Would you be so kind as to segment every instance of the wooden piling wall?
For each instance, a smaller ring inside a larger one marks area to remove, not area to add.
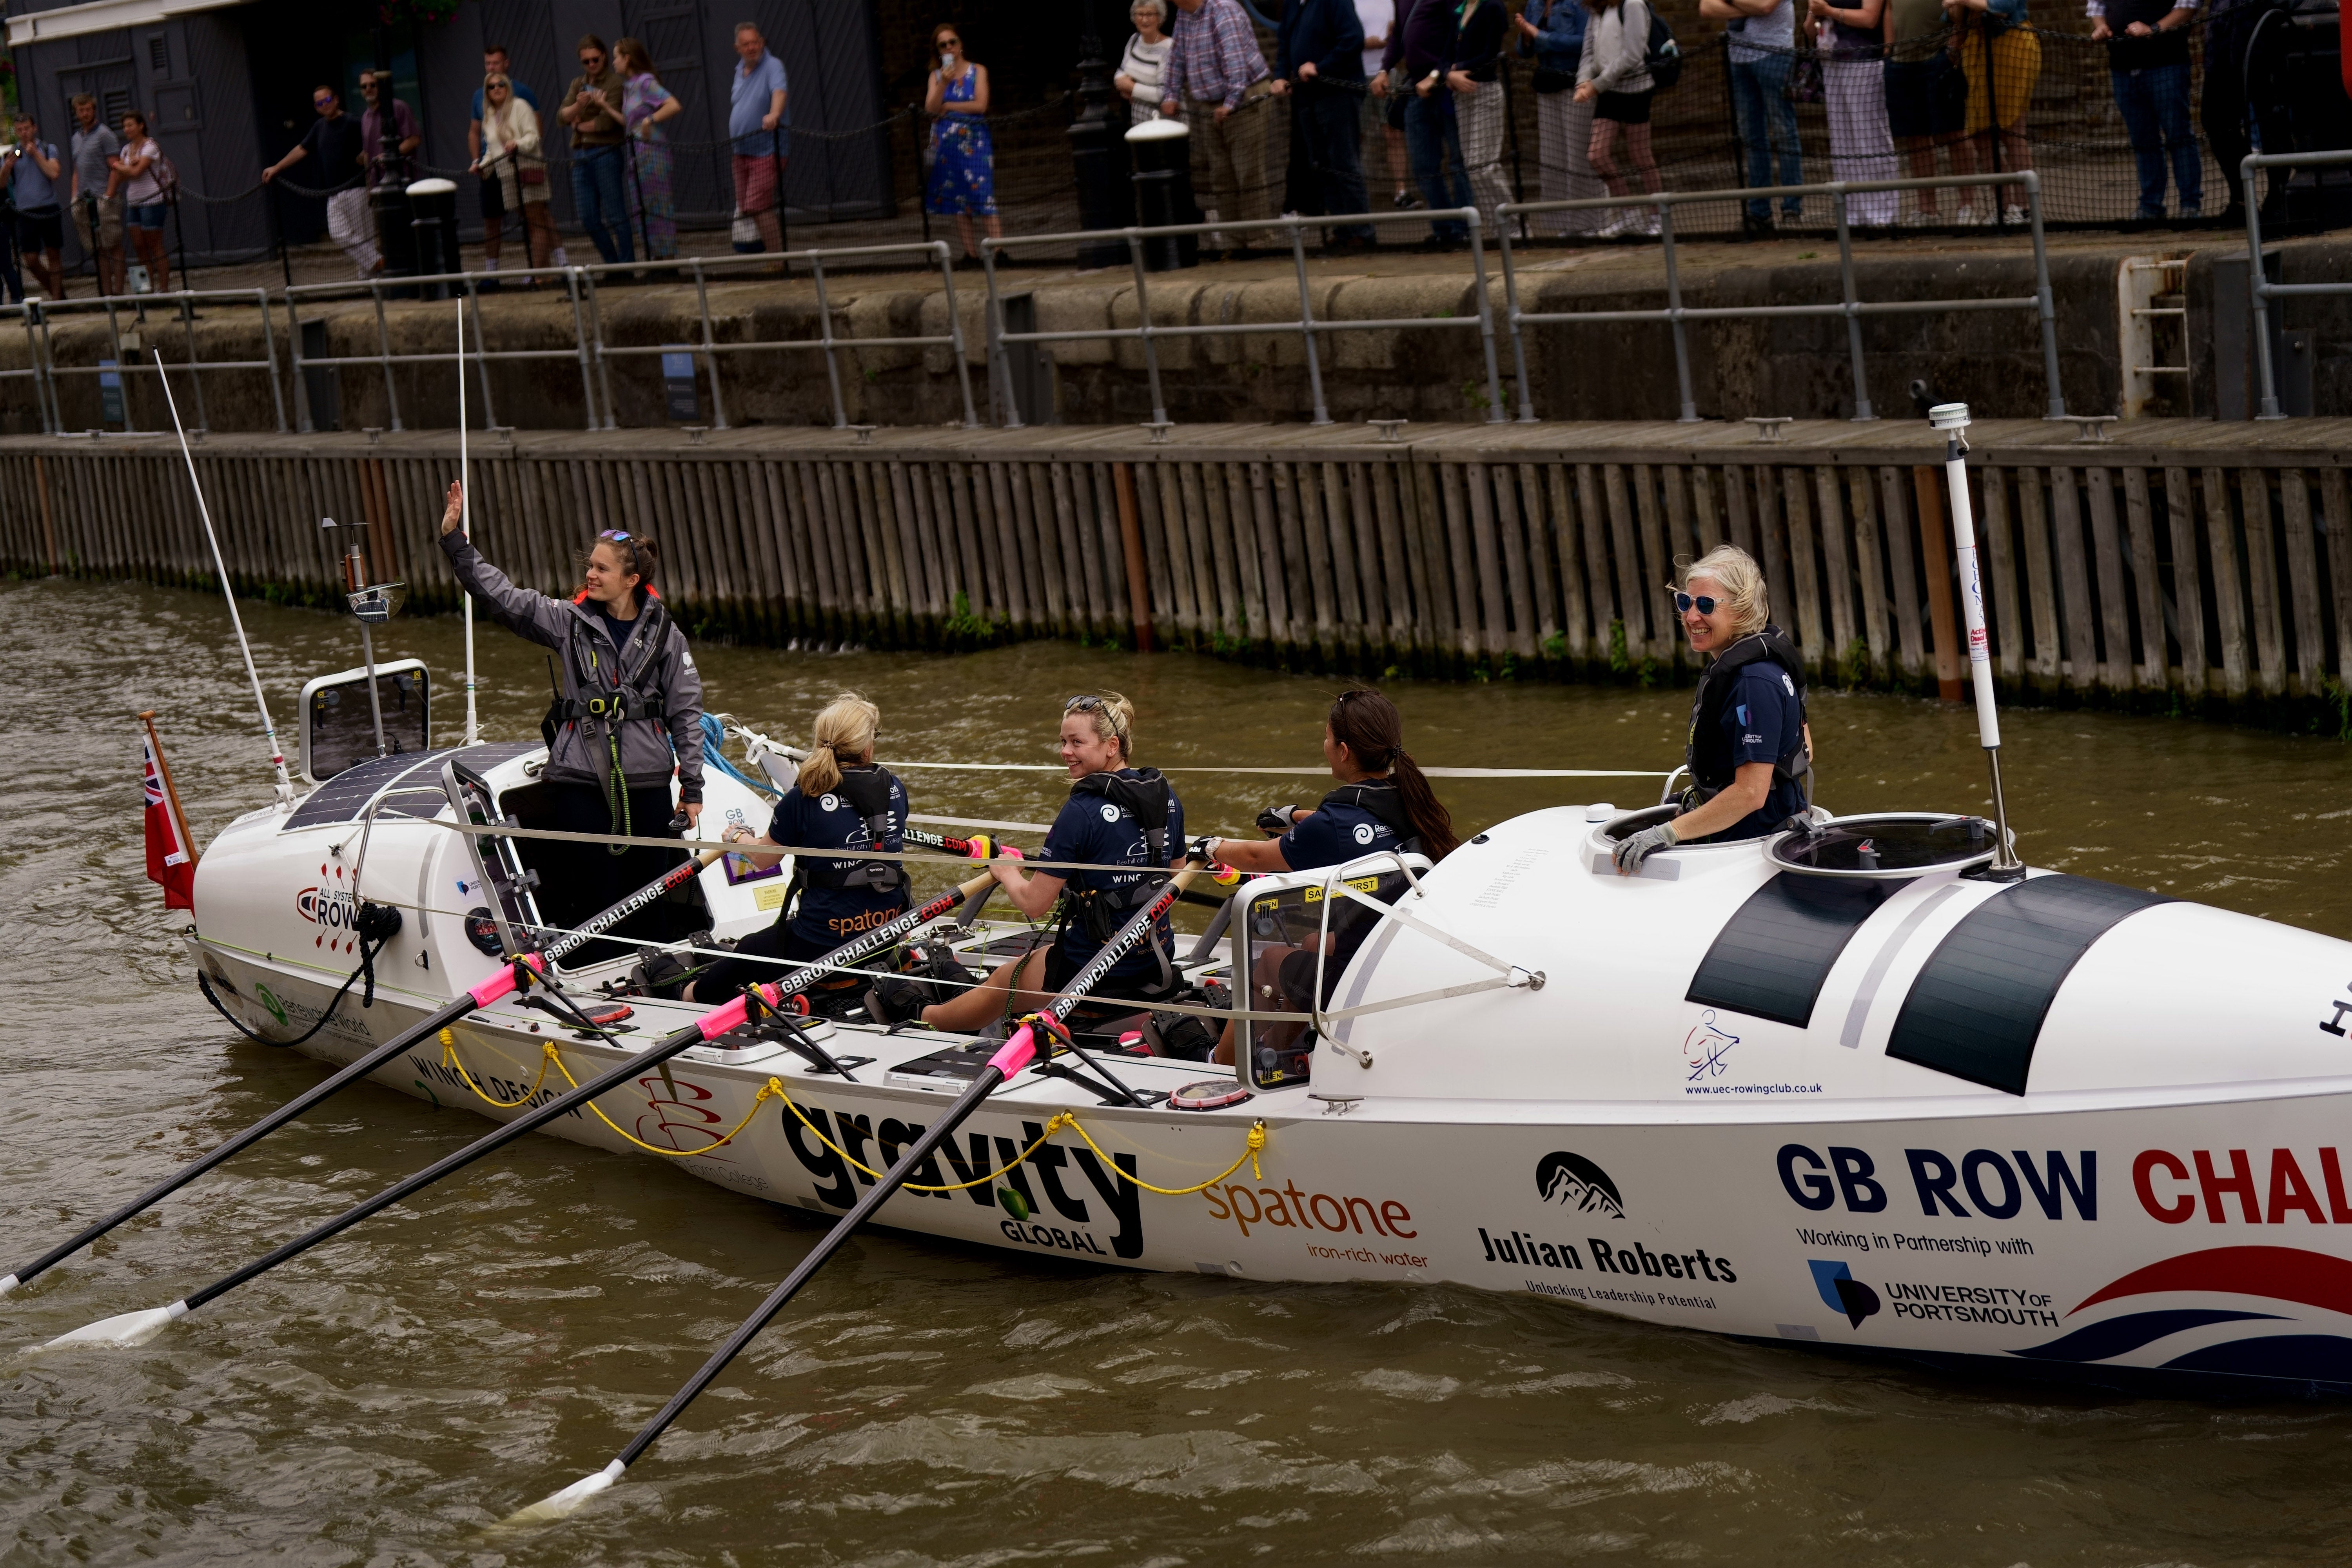
[[[1776,444],[1723,426],[1549,425],[1430,427],[1391,445],[1349,427],[1196,426],[1156,446],[1120,427],[882,431],[868,444],[833,431],[749,429],[692,442],[667,430],[476,440],[474,529],[487,554],[520,582],[555,593],[576,587],[578,554],[599,529],[649,530],[663,544],[663,591],[692,630],[757,642],[962,647],[1034,636],[1085,637],[1360,673],[1687,679],[1695,671],[1663,590],[1675,562],[1729,541],[1764,563],[1778,619],[1827,681],[1933,690],[1967,674],[1938,445],[1918,423],[1796,425]],[[2143,422],[2114,445],[2080,445],[2039,421],[1979,425],[1969,468],[1992,660],[2005,688],[2045,698],[2202,710],[2305,726],[2343,717],[2341,683],[2352,664],[2352,509],[2341,454],[2352,450],[2352,420],[2266,426]],[[323,603],[341,591],[341,562],[319,519],[366,520],[376,576],[406,581],[418,609],[454,609],[455,585],[433,539],[457,444],[449,434],[212,437],[195,454],[230,576],[241,592]],[[193,584],[213,578],[184,465],[166,439],[0,439],[0,569]]]

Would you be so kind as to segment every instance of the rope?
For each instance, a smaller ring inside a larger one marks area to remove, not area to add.
[[[467,1088],[487,1104],[501,1109],[509,1109],[525,1104],[535,1098],[544,1082],[550,1062],[557,1060],[556,1047],[552,1042],[543,1042],[543,1058],[538,1077],[530,1089],[517,1100],[500,1100],[492,1098],[474,1081],[456,1054],[456,1044],[453,1028],[444,1027],[438,1035],[444,1048],[444,1065],[453,1068]]]
[[[1074,1131],[1115,1173],[1133,1186],[1164,1195],[1177,1196],[1195,1194],[1228,1177],[1244,1163],[1251,1163],[1255,1178],[1264,1179],[1259,1156],[1268,1144],[1268,1133],[1263,1120],[1252,1123],[1244,1152],[1223,1172],[1197,1184],[1182,1188],[1168,1188],[1147,1183],[1129,1173],[1095,1142],[1072,1111],[1059,1111],[1045,1123],[1042,1134],[1011,1161],[988,1174],[961,1183],[935,1184],[903,1184],[905,1191],[930,1193],[954,1193],[992,1183],[1026,1162],[1059,1131]],[[876,1180],[887,1179],[887,1172],[874,1170],[836,1144],[802,1111],[777,1079],[770,1079],[770,1087],[801,1122],[829,1150],[859,1172]]]
[[[667,1149],[647,1143],[616,1124],[591,1100],[587,1108],[612,1131],[632,1144],[649,1152],[669,1158],[689,1158],[706,1155],[731,1142],[747,1127],[757,1114],[760,1104],[772,1096],[782,1096],[784,1091],[781,1080],[772,1077],[755,1096],[752,1107],[737,1125],[722,1137],[703,1148],[688,1151]],[[572,1088],[579,1087],[551,1041],[543,1046],[546,1056]]]

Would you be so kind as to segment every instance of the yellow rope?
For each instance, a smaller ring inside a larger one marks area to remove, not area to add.
[[[1245,1162],[1251,1163],[1255,1178],[1264,1180],[1258,1156],[1267,1144],[1267,1132],[1263,1120],[1254,1122],[1249,1131],[1244,1151],[1225,1171],[1195,1185],[1179,1189],[1166,1188],[1144,1182],[1129,1173],[1098,1146],[1074,1116],[1069,1116],[1069,1126],[1119,1176],[1139,1188],[1165,1195],[1188,1195],[1200,1193],[1234,1173]]]
[[[1258,1156],[1267,1144],[1268,1134],[1263,1120],[1252,1123],[1244,1152],[1223,1173],[1193,1186],[1173,1190],[1144,1182],[1129,1173],[1097,1144],[1071,1111],[1057,1112],[1046,1124],[1040,1136],[1010,1162],[984,1176],[952,1184],[904,1184],[906,1191],[931,1193],[949,1193],[966,1190],[995,1180],[1024,1163],[1057,1131],[1066,1129],[1076,1132],[1118,1176],[1137,1187],[1165,1195],[1189,1195],[1201,1192],[1231,1175],[1245,1162],[1251,1163],[1255,1179],[1264,1179]],[[793,1115],[828,1149],[856,1169],[875,1179],[884,1179],[887,1173],[873,1170],[835,1143],[804,1114],[775,1079],[770,1084]]]
[[[949,1193],[966,1190],[996,1180],[1029,1159],[1032,1154],[1065,1125],[1076,1127],[1075,1117],[1065,1110],[1049,1120],[1039,1138],[1003,1166],[983,1176],[955,1184],[904,1184],[905,1191]],[[843,1150],[812,1122],[775,1079],[771,1080],[788,1109],[827,1148],[858,1171],[877,1180],[886,1178],[887,1173],[874,1170]]]
[[[500,1100],[492,1098],[475,1082],[456,1055],[454,1031],[445,1026],[438,1034],[445,1049],[444,1065],[453,1068],[467,1088],[487,1104],[497,1108],[507,1109],[523,1105],[534,1098],[543,1084],[551,1060],[560,1068],[561,1064],[553,1042],[543,1042],[543,1058],[539,1074],[532,1086],[521,1098],[511,1100]]]
[[[757,1093],[752,1106],[742,1120],[724,1136],[706,1147],[687,1151],[668,1149],[645,1142],[616,1124],[591,1100],[587,1108],[611,1130],[632,1144],[649,1152],[671,1158],[688,1158],[706,1155],[729,1143],[747,1127],[757,1114],[760,1104],[769,1098],[784,1094],[783,1086],[778,1079],[772,1077]],[[568,1082],[576,1089],[577,1085],[551,1041],[545,1047],[547,1054]]]

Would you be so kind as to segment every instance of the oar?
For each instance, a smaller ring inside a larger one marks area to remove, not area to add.
[[[520,980],[517,963],[510,963],[398,1036],[301,1094],[15,1273],[0,1278],[0,1297],[32,1279],[217,1165],[355,1082],[373,1074],[418,1042],[516,990]],[[545,959],[560,960],[697,874],[718,858],[718,850],[682,863],[623,900],[544,946]],[[537,960],[527,955],[519,963],[535,975]]]
[[[756,993],[762,1005],[772,1009],[816,973],[880,952],[922,926],[952,911],[957,905],[994,880],[985,872],[920,908],[910,910],[775,982],[759,984],[591,1080],[530,1110],[486,1136],[385,1189],[342,1214],[169,1306],[115,1315],[60,1336],[41,1348],[92,1342],[129,1346],[143,1342],[170,1323],[398,1202],[694,1047],[719,1037],[747,1022],[751,997]]]
[[[948,1110],[909,1145],[891,1167],[605,1468],[508,1517],[504,1524],[531,1524],[562,1518],[613,1484],[772,1319],[806,1281],[1002,1082],[1021,1071],[1037,1056],[1036,1031],[1041,1023],[1054,1042],[1068,1045],[1066,1020],[1086,995],[1115,965],[1151,936],[1152,928],[1204,866],[1195,861],[1178,873],[1039,1014],[1024,1022]]]

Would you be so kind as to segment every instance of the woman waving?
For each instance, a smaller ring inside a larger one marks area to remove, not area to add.
[[[568,601],[517,586],[480,555],[460,526],[463,490],[454,482],[448,489],[439,541],[459,584],[494,619],[520,636],[555,650],[559,694],[548,715],[549,757],[541,780],[548,787],[551,829],[582,833],[674,837],[671,780],[676,775],[680,813],[688,826],[699,816],[703,792],[701,687],[687,640],[652,589],[658,556],[651,539],[616,529],[600,532],[583,561],[583,588]],[[682,852],[615,845],[547,856],[541,861],[541,912],[549,923],[563,927],[610,906],[677,864]],[[624,955],[626,949],[593,943],[583,963]]]

